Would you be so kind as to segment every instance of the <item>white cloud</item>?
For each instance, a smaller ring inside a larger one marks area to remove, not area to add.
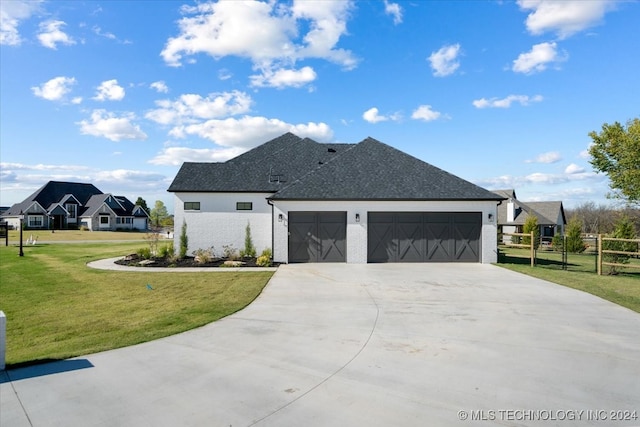
[[[200,123],[180,127],[177,131],[185,135],[195,135],[209,140],[222,147],[233,147],[245,149],[253,148],[259,142],[274,138],[287,132],[291,132],[301,137],[309,137],[321,142],[328,141],[333,137],[333,133],[329,126],[324,123],[290,124],[277,119],[272,119],[256,116],[245,116],[239,119],[229,118],[222,120],[215,119]]]
[[[168,93],[169,90],[168,87],[164,81],[157,81],[150,84],[150,88],[154,89],[159,93]]]
[[[48,81],[39,86],[32,87],[31,89],[35,96],[52,101],[59,101],[63,99],[65,95],[71,91],[71,86],[76,84],[76,79],[72,77],[59,76]]]
[[[431,105],[420,105],[412,114],[411,118],[417,120],[421,120],[427,122],[437,120],[442,117],[442,113],[439,112],[432,109]]]
[[[233,2],[202,3],[191,7],[183,7],[182,11],[186,16],[178,21],[180,33],[177,37],[169,38],[161,54],[166,63],[171,66],[181,66],[184,56],[192,56],[202,52],[216,59],[226,56],[232,55],[251,59],[257,68],[270,68],[279,69],[283,66],[273,67],[274,63],[291,64],[298,60],[308,58],[321,58],[337,63],[348,69],[355,68],[357,61],[349,50],[335,48],[342,35],[346,33],[346,23],[352,3],[348,1],[296,2],[291,6],[275,2],[249,1]],[[301,34],[301,28],[308,29],[306,33]]]
[[[445,45],[436,52],[432,52],[428,59],[433,70],[434,76],[441,77],[447,76],[453,73],[458,69],[460,64],[458,60],[457,61],[461,48],[459,43],[454,45]]]
[[[402,23],[402,10],[401,6],[397,3],[392,3],[387,0],[384,0],[385,8],[385,14],[393,16],[393,20],[395,25]]]
[[[341,36],[347,33],[346,23],[349,17],[349,13],[354,4],[350,1],[294,1],[291,11],[296,20],[309,21],[302,23],[310,29],[303,39],[304,43],[298,46],[294,59],[313,58],[322,58],[341,65],[346,69],[353,69],[357,65],[357,61],[349,50],[335,48]]]
[[[127,113],[119,117],[112,113],[104,110],[94,110],[91,115],[91,119],[77,122],[80,126],[80,130],[82,134],[106,138],[113,141],[128,140],[146,140],[147,136],[138,125],[134,125],[132,122],[137,117],[132,113]]]
[[[96,97],[91,98],[98,101],[103,101],[107,100],[116,101],[122,100],[125,96],[125,91],[123,87],[119,86],[116,79],[111,79],[113,80],[103,81],[97,89]]]
[[[18,29],[20,22],[30,18],[33,14],[39,10],[42,0],[32,1],[21,1],[15,0],[13,1],[0,1],[0,44],[5,45],[16,46],[20,45],[22,41]]]
[[[52,49],[57,49],[57,44],[60,43],[66,45],[71,45],[76,44],[75,40],[60,29],[65,26],[66,22],[55,20],[40,22],[39,28],[40,32],[37,36],[41,44],[45,47]]]
[[[561,1],[537,0],[519,0],[518,4],[523,11],[531,11],[526,20],[526,27],[531,34],[538,35],[548,32],[554,32],[562,39],[595,25],[601,22],[606,12],[614,8],[616,2],[609,0],[565,0]]]
[[[585,172],[585,169],[573,163],[572,163],[565,168],[565,174],[577,174]]]
[[[376,123],[389,120],[389,118],[384,116],[380,116],[378,108],[374,107],[373,107],[368,110],[364,112],[362,117],[366,121],[370,123]]]
[[[198,149],[183,147],[168,147],[163,149],[160,153],[150,160],[149,163],[159,165],[178,166],[185,162],[222,162],[242,154],[245,150],[238,148],[210,149]]]
[[[565,61],[568,57],[567,53],[559,54],[557,50],[557,44],[554,42],[543,42],[532,47],[531,51],[525,53],[521,53],[516,60],[513,61],[512,71],[527,74],[544,71],[550,63],[557,63]]]
[[[547,173],[537,172],[522,176],[504,175],[477,181],[476,184],[489,188],[517,188],[529,185],[559,185],[584,181],[596,181],[594,182],[606,181],[606,177],[597,174],[593,172],[584,172],[574,171],[570,170],[568,173],[565,169],[564,173]]]
[[[483,98],[473,101],[472,103],[475,107],[480,109],[487,108],[510,108],[512,103],[516,102],[523,106],[526,106],[533,102],[541,102],[544,98],[540,95],[536,95],[532,97],[525,95],[510,95],[504,98],[499,99],[495,97],[489,99]]]
[[[77,105],[82,103],[83,99],[83,98],[78,96],[71,99],[71,103]]]
[[[86,166],[76,165],[61,165],[39,164],[35,164],[12,163],[2,162],[0,165],[0,169],[6,170],[41,171],[81,171],[90,169]]]
[[[580,158],[586,159],[589,159],[591,156],[589,151],[590,149],[590,147],[586,149],[581,151],[580,152],[578,155]]]
[[[310,66],[306,66],[299,70],[291,69],[281,69],[274,71],[270,69],[263,70],[262,75],[255,75],[250,77],[252,86],[257,87],[273,87],[281,89],[285,87],[301,87],[313,81],[317,78],[316,72]]]
[[[547,152],[540,154],[534,159],[524,161],[527,163],[539,163],[548,164],[555,163],[561,160],[562,158],[560,153],[556,151]]]
[[[218,71],[218,78],[223,81],[230,79],[233,75],[229,69],[223,68]]]
[[[157,109],[149,111],[145,116],[148,119],[164,125],[180,125],[186,123],[194,123],[202,120],[226,117],[225,116],[243,114],[249,111],[252,103],[251,97],[244,92],[236,91],[231,92],[215,93],[203,98],[202,96],[195,94],[183,94],[176,101],[164,100],[156,101]]]
[[[92,182],[98,184],[103,183],[107,183],[111,185],[130,184],[133,182],[140,183],[146,182],[155,184],[159,182],[166,181],[166,176],[153,172],[149,172],[136,170],[116,169],[117,170],[99,171],[94,173],[93,176]]]
[[[117,40],[117,38],[113,33],[109,32],[105,32],[98,26],[94,26],[92,29],[95,34],[105,38],[113,40]]]

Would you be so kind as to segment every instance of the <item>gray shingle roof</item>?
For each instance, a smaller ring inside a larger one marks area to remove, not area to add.
[[[188,162],[183,164],[169,188],[169,192],[275,192],[317,167],[335,157],[340,153],[349,149],[354,144],[322,144],[307,138],[303,139],[291,133],[287,133],[226,162],[222,163],[200,163]]]
[[[69,194],[73,194],[78,201],[83,205],[94,195],[103,193],[92,184],[69,182],[49,181],[43,186],[20,203],[14,205],[3,215],[18,215],[21,211],[25,212],[34,202],[38,202],[44,209],[48,209],[52,205],[59,202]]]
[[[245,191],[274,193],[271,198],[281,200],[476,200],[503,200],[501,196],[484,189],[372,138],[368,138],[357,144],[321,144],[309,139],[301,139],[292,134],[286,134],[224,163],[185,163],[169,188],[169,192],[240,192]]]
[[[115,196],[111,194],[101,194],[92,196],[87,203],[85,209],[80,216],[84,217],[93,215],[100,210],[101,207],[106,204],[117,216],[132,216],[135,205],[124,196]]]
[[[558,217],[562,224],[566,224],[566,220],[562,203],[561,201],[535,202],[523,202],[516,199],[514,190],[494,190],[494,193],[512,200],[515,205],[516,210],[513,222],[507,222],[507,218],[508,202],[506,201],[498,206],[498,224],[524,225],[527,219],[531,215],[536,216],[539,225],[553,225],[558,223]]]

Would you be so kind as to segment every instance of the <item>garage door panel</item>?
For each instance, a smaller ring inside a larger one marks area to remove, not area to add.
[[[393,223],[373,223],[369,222],[368,227],[368,231],[369,235],[367,244],[368,248],[368,262],[392,262],[391,256],[396,250],[396,244],[393,239]]]
[[[477,212],[462,213],[450,212],[370,212],[368,219],[368,262],[480,262],[480,255],[481,213]]]
[[[423,226],[421,218],[414,215],[408,215],[404,218],[400,218],[396,227],[397,233],[398,257],[397,262],[422,262],[424,251],[424,235]]]
[[[455,246],[454,251],[455,260],[470,262],[479,260],[480,256],[480,244],[481,226],[478,224],[481,219],[468,214],[459,214],[454,217],[454,237],[453,242]]]
[[[289,212],[288,228],[289,232],[289,240],[288,244],[289,262],[293,263],[304,262],[344,262],[346,258],[346,212]]]
[[[345,227],[344,222],[337,223],[335,222],[319,222],[320,250],[320,261],[329,262],[342,262],[346,260],[345,251]]]

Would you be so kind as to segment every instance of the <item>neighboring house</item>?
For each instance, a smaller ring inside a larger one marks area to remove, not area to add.
[[[114,196],[110,194],[99,194],[91,197],[87,202],[84,210],[80,217],[80,225],[92,230],[99,230],[129,229],[146,230],[148,227],[149,216],[142,207],[134,204],[123,196]]]
[[[498,206],[498,231],[501,233],[522,233],[524,224],[529,216],[536,216],[540,230],[541,241],[550,243],[553,237],[557,234],[562,234],[566,223],[566,219],[562,201],[536,202],[522,202],[516,199],[515,190],[509,189],[507,190],[496,190],[493,192],[507,200]],[[506,236],[503,240],[511,238]]]
[[[92,184],[68,182],[50,181],[22,202],[13,205],[2,215],[2,219],[8,223],[10,227],[19,228],[20,224],[20,215],[24,215],[24,226],[29,229],[59,229],[78,228],[83,225],[92,230],[138,229],[143,230],[147,229],[148,215],[140,206],[134,206],[126,197],[104,194]],[[109,218],[105,220],[100,219],[101,213]],[[111,211],[103,211],[103,206],[107,206]]]
[[[181,224],[187,224],[188,252],[213,247],[218,255],[230,244],[237,249],[244,249],[245,229],[249,223],[254,244],[259,254],[264,248],[272,248],[275,262],[472,262],[491,263],[497,260],[497,206],[504,198],[371,138],[356,144],[323,144],[287,133],[224,163],[184,163],[167,191],[175,194],[175,247],[179,248]]]

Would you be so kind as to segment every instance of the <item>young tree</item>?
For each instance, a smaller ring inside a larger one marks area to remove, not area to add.
[[[167,209],[163,202],[159,200],[157,200],[153,209],[151,209],[150,216],[151,221],[152,225],[156,227],[160,227],[169,216]]]
[[[180,238],[179,256],[181,259],[186,257],[186,256],[188,249],[188,241],[187,228],[187,224],[185,220],[184,219],[182,224]]]
[[[582,237],[582,230],[583,224],[581,220],[575,216],[570,219],[566,229],[566,239],[567,251],[571,253],[582,253],[585,249],[585,245],[584,241]]]
[[[251,233],[250,223],[248,222],[246,227],[245,230],[245,245],[244,249],[241,253],[241,256],[251,257],[255,257],[256,255],[256,250],[253,243]]]
[[[529,215],[526,220],[523,226],[523,233],[530,234],[533,230],[534,234],[534,248],[538,249],[540,242],[540,229],[537,218],[533,215]],[[531,238],[529,237],[523,236],[522,240],[523,244],[527,245],[530,244]]]
[[[600,133],[593,131],[588,134],[594,142],[589,151],[591,158],[590,162],[597,171],[608,175],[613,193],[610,197],[618,198],[624,200],[630,204],[640,204],[640,117],[628,121],[626,127],[617,122],[611,125],[604,123]]]

